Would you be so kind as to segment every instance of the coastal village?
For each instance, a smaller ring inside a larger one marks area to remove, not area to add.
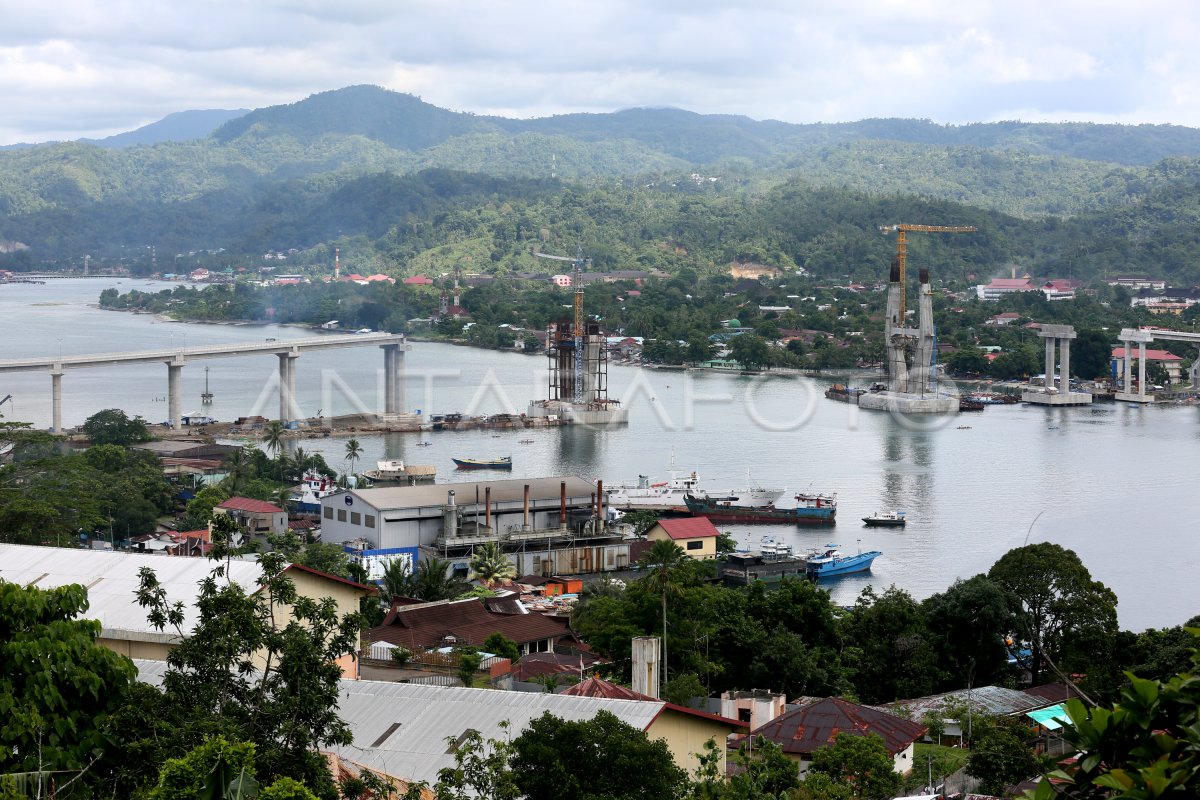
[[[176,521],[161,518],[153,534],[81,533],[77,548],[0,543],[0,580],[32,592],[86,586],[96,645],[132,660],[139,682],[166,688],[181,668],[173,653],[206,630],[204,580],[219,564],[223,581],[276,618],[310,603],[325,603],[333,614],[361,618],[360,628],[328,655],[337,710],[349,738],[320,752],[334,781],[369,776],[391,786],[378,796],[425,796],[474,757],[514,735],[531,735],[548,715],[569,724],[611,718],[661,747],[676,777],[735,786],[773,757],[782,790],[825,785],[828,755],[866,740],[889,774],[878,797],[1005,796],[1037,786],[1037,765],[1071,758],[1078,745],[1062,736],[1069,703],[1087,699],[1088,675],[1049,666],[1050,645],[1036,632],[1023,639],[1003,603],[987,628],[979,606],[968,624],[977,649],[966,670],[934,666],[950,654],[931,652],[928,673],[887,691],[816,680],[734,684],[708,692],[724,656],[699,658],[697,632],[689,654],[668,658],[684,642],[668,621],[668,606],[691,591],[818,593],[822,583],[869,570],[881,551],[842,552],[835,543],[804,553],[766,533],[756,547],[741,546],[717,527],[725,522],[828,527],[837,522],[837,493],[789,492],[753,484],[720,490],[704,489],[695,470],[674,470],[666,480],[606,481],[567,476],[463,480],[462,472],[504,473],[512,458],[456,458],[455,478],[442,481],[432,466],[389,460],[355,471],[357,439],[346,439],[348,471],[340,475],[321,461],[286,465],[282,442],[293,436],[363,435],[385,430],[430,433],[475,427],[508,429],[555,425],[626,425],[623,408],[605,392],[608,361],[639,364],[643,341],[606,334],[584,316],[583,282],[574,280],[576,318],[536,339],[548,359],[549,397],[532,399],[527,415],[485,418],[407,415],[398,388],[379,417],[327,422],[291,419],[290,358],[280,357],[280,418],[242,418],[225,428],[205,413],[180,415],[166,435],[150,439],[146,424],[113,409],[98,415],[138,434],[118,445],[159,468],[175,495]],[[1070,326],[1024,324],[1048,342],[1042,379],[947,398],[938,391],[930,278],[921,270],[915,323],[903,322],[904,281],[895,267],[886,288],[887,370],[871,389],[833,384],[826,397],[892,413],[953,415],[1001,402],[1083,405],[1082,397],[1148,403],[1146,362],[1159,362],[1172,385],[1183,378],[1182,359],[1144,348],[1154,335],[1191,342],[1190,334],[1150,327],[1122,332],[1127,349],[1113,350],[1113,383],[1061,381],[1052,344],[1062,349],[1062,373],[1069,374]],[[604,601],[630,592],[661,593],[662,626],[641,631],[593,621]],[[273,452],[281,479],[286,470],[298,479],[265,498],[237,494],[239,463],[257,458],[268,476],[272,465],[259,448],[229,440],[238,435]],[[1076,287],[1009,280],[981,287],[980,292],[1052,291],[1057,302]],[[862,623],[881,606],[870,592],[859,605],[825,612]],[[151,613],[154,592],[179,604],[172,633]],[[861,519],[865,525],[904,529],[905,513],[887,508]],[[393,336],[384,343],[387,369],[402,371],[406,341]],[[985,753],[1000,745],[1021,751],[1016,767],[991,765]],[[270,672],[273,656],[258,648],[243,654],[248,669]],[[70,438],[85,447],[100,428],[93,417]],[[731,322],[713,344],[728,344],[752,330]],[[283,558],[268,581],[256,552]],[[1005,327],[1022,318],[1008,311],[988,318],[988,326]],[[262,592],[276,580],[287,580],[286,601]],[[844,767],[843,781],[863,780],[859,767]],[[1139,346],[1136,384],[1127,353]],[[707,368],[730,369],[723,352]],[[903,693],[904,685],[937,691]]]

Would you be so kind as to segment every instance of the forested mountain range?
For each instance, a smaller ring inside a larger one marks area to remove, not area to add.
[[[364,268],[402,273],[455,266],[487,271],[533,268],[532,248],[587,249],[600,265],[710,270],[740,258],[825,274],[874,275],[889,247],[877,225],[901,221],[977,225],[979,235],[923,245],[945,277],[997,274],[1013,262],[1027,271],[1087,278],[1107,271],[1146,271],[1188,281],[1200,277],[1200,246],[1191,232],[1200,218],[1200,131],[1176,126],[999,123],[945,127],[921,120],[869,120],[853,123],[800,125],[662,108],[517,120],[448,111],[403,94],[360,85],[236,116],[204,138],[110,149],[79,142],[0,151],[0,239],[29,245],[0,257],[0,268],[122,258],[136,268],[148,269],[147,247],[169,254],[222,249],[228,259],[290,249],[298,263],[326,263],[335,242]]]

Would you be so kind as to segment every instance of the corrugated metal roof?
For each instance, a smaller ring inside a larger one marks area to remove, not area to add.
[[[898,701],[893,705],[905,708],[913,720],[919,720],[929,711],[940,711],[949,707],[969,705],[974,712],[992,715],[1008,715],[1028,710],[1045,704],[1045,701],[1024,692],[997,686],[984,686],[915,699]],[[878,708],[888,711],[889,707],[883,706]]]
[[[566,721],[589,720],[603,709],[642,731],[646,729],[666,705],[661,701],[616,700],[534,692],[521,692],[368,681],[342,680],[338,712],[353,732],[354,744],[332,749],[339,755],[370,768],[417,781],[435,782],[440,769],[454,765],[447,739],[458,740],[467,730],[476,730],[485,739],[512,739],[546,711]],[[167,667],[163,662],[137,661],[139,676],[145,683],[160,684]],[[509,722],[507,731],[500,725]]]
[[[455,491],[457,504],[473,504],[478,490],[479,501],[483,501],[487,489],[491,488],[491,499],[493,503],[522,501],[525,484],[530,486],[531,500],[559,499],[561,482],[566,481],[568,498],[588,498],[597,488],[592,482],[576,477],[560,478],[528,478],[412,486],[399,486],[351,490],[353,494],[378,510],[401,509],[445,505],[449,490]]]
[[[139,571],[143,566],[153,569],[171,601],[182,600],[185,617],[183,630],[189,633],[196,621],[195,605],[201,580],[209,575],[215,564],[208,559],[125,553],[80,549],[0,544],[0,580],[46,589],[71,584],[87,586],[90,605],[85,617],[100,620],[106,634],[117,632],[136,633],[141,640],[161,634],[147,622],[147,610],[137,604],[135,593],[140,584]],[[261,572],[257,561],[232,560],[227,571],[229,578],[250,592],[257,587]],[[174,634],[173,628],[166,628],[161,635]]]

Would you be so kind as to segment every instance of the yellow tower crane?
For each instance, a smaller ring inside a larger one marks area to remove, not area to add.
[[[900,320],[904,321],[906,310],[906,297],[907,291],[906,278],[907,232],[963,233],[976,232],[977,228],[970,226],[943,226],[899,223],[899,224],[880,226],[879,230],[885,234],[897,232],[897,250],[896,257],[899,269],[899,281],[903,289],[900,296]]]

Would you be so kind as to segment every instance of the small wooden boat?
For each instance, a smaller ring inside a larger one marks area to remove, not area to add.
[[[866,525],[871,526],[896,527],[904,527],[906,524],[906,519],[905,512],[895,511],[877,511],[871,515],[862,518]]]
[[[472,459],[467,459],[451,458],[458,469],[512,469],[512,460],[511,456],[507,456],[499,458],[486,460]]]

